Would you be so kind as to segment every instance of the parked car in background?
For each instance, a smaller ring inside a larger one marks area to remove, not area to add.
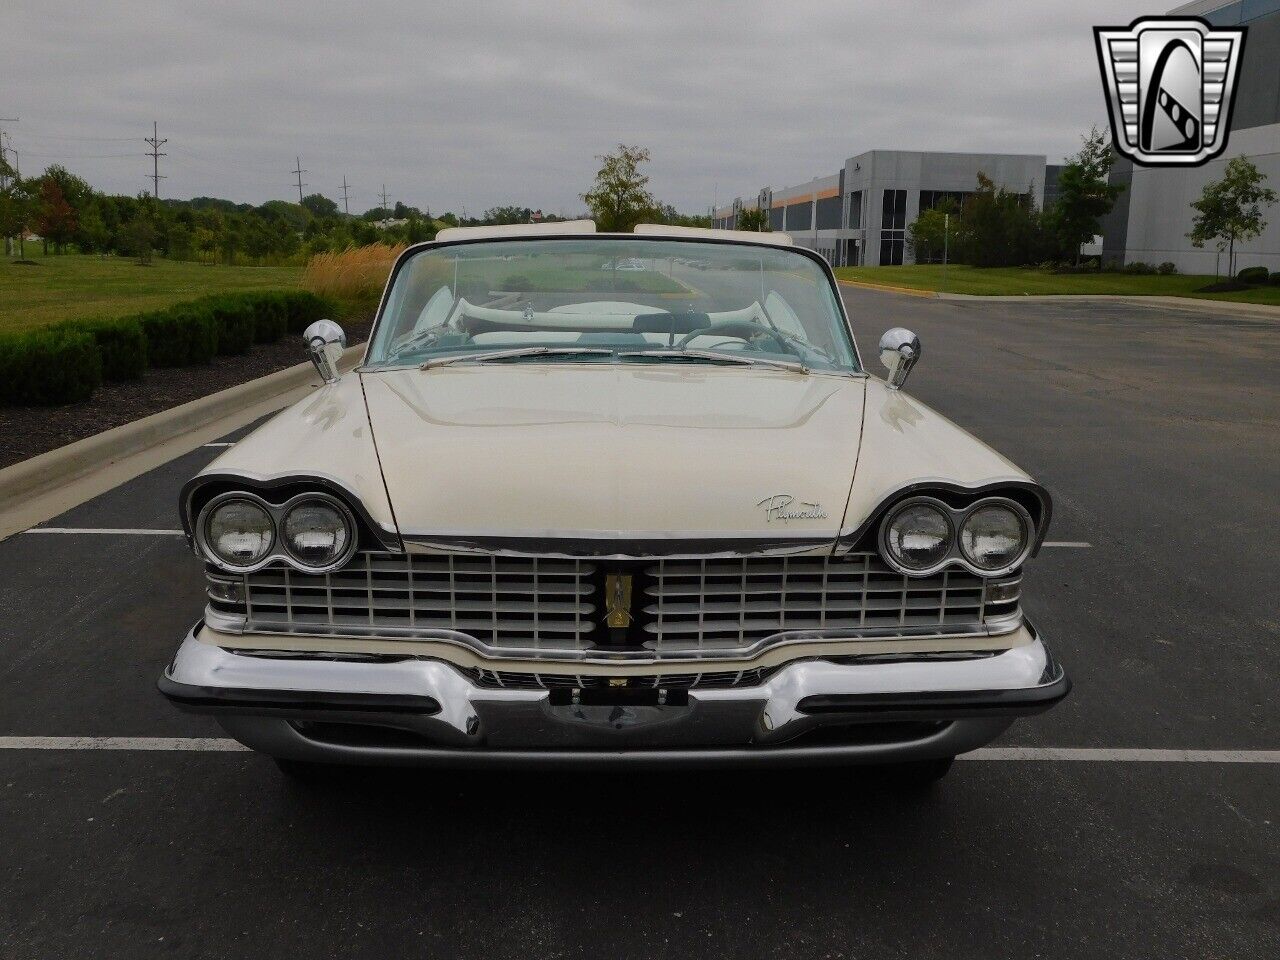
[[[1048,492],[1012,463],[900,389],[922,353],[917,337],[894,328],[879,343],[886,380],[866,371],[828,264],[784,235],[641,226],[632,234],[596,234],[590,221],[536,227],[447,229],[397,260],[361,366],[339,377],[342,330],[323,320],[305,336],[326,385],[229,449],[185,485],[180,502],[184,528],[207,573],[208,605],[158,683],[178,707],[216,716],[231,735],[297,773],[313,763],[585,765],[887,764],[917,783],[942,776],[954,756],[992,741],[1018,717],[1042,711],[1068,694],[1069,679],[1021,608],[1022,570],[1043,543],[1052,510]],[[622,292],[595,265],[655,264]],[[537,291],[509,274],[511,255],[537,266]]]

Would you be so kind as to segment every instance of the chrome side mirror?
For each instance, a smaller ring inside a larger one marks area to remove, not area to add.
[[[339,378],[338,364],[346,348],[346,336],[339,324],[327,319],[321,319],[308,326],[303,335],[311,360],[326,383],[336,382]]]
[[[882,337],[879,344],[881,361],[888,371],[886,382],[890,388],[896,390],[902,386],[921,354],[922,350],[920,339],[911,331],[898,326],[887,331]]]

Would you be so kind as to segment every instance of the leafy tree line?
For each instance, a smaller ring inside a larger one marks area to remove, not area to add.
[[[1043,211],[1033,204],[1031,184],[1025,192],[998,187],[984,173],[978,173],[976,189],[959,204],[949,198],[921,214],[908,228],[908,240],[919,262],[940,261],[946,242],[950,261],[980,266],[1010,266],[1055,261],[1080,263],[1080,248],[1101,232],[1101,220],[1112,208],[1123,187],[1107,182],[1114,156],[1104,135],[1095,128],[1084,138],[1081,151],[1069,159],[1059,178],[1057,200]]]

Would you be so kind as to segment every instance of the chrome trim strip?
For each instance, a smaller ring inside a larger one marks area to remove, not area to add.
[[[720,559],[767,556],[829,555],[837,536],[836,531],[810,533],[800,536],[765,535],[755,531],[713,532],[664,531],[616,532],[580,531],[548,531],[526,536],[496,531],[424,531],[403,533],[402,537],[407,551],[413,553],[465,553],[503,556],[566,559],[646,560],[651,559]]]
[[[649,649],[609,651],[599,648],[576,650],[539,647],[494,647],[464,632],[447,630],[377,627],[321,630],[308,623],[306,630],[288,631],[255,625],[250,627],[244,617],[227,615],[212,609],[206,609],[204,622],[211,631],[233,635],[309,637],[346,640],[395,639],[432,641],[463,648],[486,660],[505,661],[525,659],[549,663],[626,664],[630,665],[733,662],[755,658],[770,650],[815,642],[849,642],[869,640],[958,640],[999,638],[1016,632],[1026,623],[1020,609],[1006,617],[971,626],[940,631],[929,627],[864,628],[831,630],[783,631],[741,647],[701,651],[662,652]]]

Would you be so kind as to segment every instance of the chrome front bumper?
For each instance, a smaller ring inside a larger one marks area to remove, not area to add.
[[[436,659],[352,660],[237,653],[199,639],[194,628],[160,679],[160,690],[181,709],[215,715],[230,734],[253,749],[291,759],[357,763],[471,765],[622,764],[685,765],[798,764],[882,762],[950,756],[980,747],[1000,734],[1016,717],[1044,711],[1067,695],[1071,682],[1032,630],[1032,642],[990,655],[964,659],[902,659],[890,662],[799,660],[781,667],[759,686],[681,691],[670,703],[660,703],[658,690],[647,703],[630,691],[573,694],[535,689],[497,689],[479,686],[452,665]]]

